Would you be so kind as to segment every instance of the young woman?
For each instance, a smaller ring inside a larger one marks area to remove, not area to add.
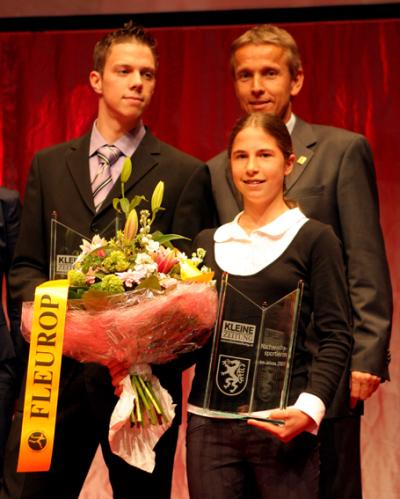
[[[275,116],[257,113],[241,118],[232,132],[228,148],[233,181],[243,198],[244,209],[233,221],[214,230],[202,231],[193,246],[206,248],[206,264],[215,270],[218,282],[223,271],[229,273],[230,283],[258,304],[273,303],[294,290],[300,280],[305,282],[296,342],[289,405],[285,411],[275,410],[269,417],[285,421],[281,426],[254,420],[247,421],[209,417],[203,407],[210,357],[210,348],[203,348],[197,362],[188,407],[189,413],[187,433],[187,471],[191,499],[234,499],[281,498],[312,499],[318,496],[319,456],[316,435],[320,423],[342,379],[349,376],[348,366],[352,340],[349,323],[349,308],[341,246],[331,227],[305,217],[298,207],[293,207],[284,197],[284,178],[291,172],[295,160],[289,134],[283,122]],[[343,385],[348,390],[349,384],[345,378]],[[344,392],[343,399],[348,401],[348,393]]]

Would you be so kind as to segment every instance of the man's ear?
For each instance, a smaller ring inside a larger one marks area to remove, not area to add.
[[[92,71],[90,72],[89,77],[90,84],[92,88],[95,92],[96,93],[100,95],[102,94],[102,78],[101,74],[97,71]]]
[[[292,98],[298,95],[303,85],[304,81],[304,73],[302,68],[299,68],[296,75],[294,79],[292,79],[291,86],[291,92],[290,94]]]

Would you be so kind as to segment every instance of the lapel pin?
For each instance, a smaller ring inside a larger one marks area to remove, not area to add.
[[[301,165],[305,165],[303,164],[307,161],[307,157],[306,157],[302,155],[297,159],[297,163]]]

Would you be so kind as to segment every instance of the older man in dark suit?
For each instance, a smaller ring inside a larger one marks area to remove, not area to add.
[[[164,233],[176,233],[192,238],[203,228],[213,224],[214,214],[210,180],[206,165],[158,140],[142,123],[142,115],[150,103],[155,86],[157,55],[155,40],[141,28],[128,23],[124,28],[108,35],[97,43],[94,54],[94,69],[90,74],[90,82],[99,99],[98,116],[90,133],[81,138],[40,151],[34,158],[27,186],[22,223],[11,278],[14,296],[21,301],[33,299],[35,287],[49,278],[50,214],[55,211],[60,222],[87,236],[91,236],[106,229],[115,217],[112,199],[121,195],[119,178],[124,157],[132,157],[133,172],[125,188],[125,197],[132,198],[134,194],[143,195],[149,200],[158,181],[164,181],[165,189],[162,211],[151,227]],[[162,437],[156,447],[156,466],[152,475],[131,466],[110,451],[107,437],[109,421],[116,399],[108,370],[96,364],[80,364],[69,358],[63,358],[55,440],[51,468],[47,473],[15,473],[22,413],[17,413],[8,450],[5,483],[1,497],[51,499],[58,497],[77,498],[97,447],[101,443],[115,499],[129,498],[141,491],[149,497],[169,498],[179,419],[178,415],[174,424]],[[177,404],[181,401],[181,374],[178,368],[166,365],[158,368],[156,373]],[[105,147],[115,155],[109,178],[98,179],[104,173],[97,151]]]
[[[263,112],[278,115],[285,121],[291,135],[297,162],[286,182],[286,197],[297,202],[306,215],[331,225],[342,242],[347,271],[349,293],[351,298],[354,342],[351,370],[351,384],[350,401],[345,395],[345,387],[339,390],[336,398],[330,407],[319,431],[321,464],[320,499],[360,499],[362,495],[359,438],[362,401],[370,397],[383,381],[388,380],[389,348],[392,314],[392,292],[379,216],[379,207],[373,160],[369,145],[363,136],[343,129],[306,123],[292,113],[292,101],[301,90],[304,76],[298,48],[295,41],[287,31],[270,25],[253,27],[234,41],[231,47],[231,63],[236,93],[242,108],[246,113]],[[209,161],[215,200],[221,224],[230,221],[242,209],[242,202],[233,184],[226,151]]]

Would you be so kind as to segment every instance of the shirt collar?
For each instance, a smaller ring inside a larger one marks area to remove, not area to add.
[[[296,123],[296,117],[294,113],[291,113],[291,115],[287,123],[286,122],[286,126],[289,132],[289,134],[292,134],[294,127]]]
[[[303,214],[299,208],[294,208],[286,211],[284,213],[268,224],[256,229],[249,235],[244,230],[239,224],[238,221],[240,216],[243,212],[239,213],[232,222],[223,225],[217,229],[214,235],[214,241],[219,243],[231,240],[249,240],[252,234],[257,233],[266,236],[271,239],[279,239],[290,229],[295,225],[302,221],[307,220],[307,217]]]
[[[131,157],[137,148],[144,136],[146,131],[142,121],[138,125],[138,126],[122,136],[111,145],[115,145],[122,153],[125,157]],[[96,125],[96,122],[94,122],[91,133],[89,151],[89,157],[93,156],[99,148],[105,145],[109,145],[99,131]]]

